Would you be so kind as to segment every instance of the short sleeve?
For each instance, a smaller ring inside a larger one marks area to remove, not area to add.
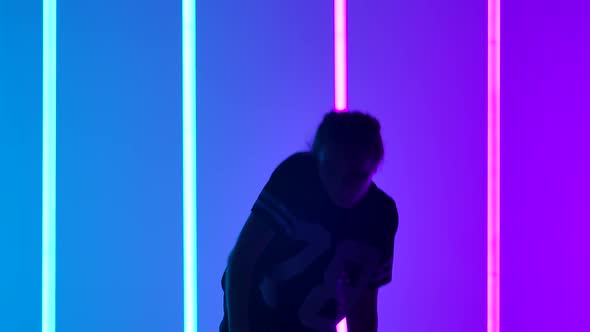
[[[388,210],[386,223],[385,240],[385,251],[379,264],[372,277],[368,287],[374,289],[381,287],[389,283],[392,278],[392,267],[394,254],[395,240],[395,235],[396,237],[399,222],[399,218],[397,208],[395,203],[392,199]]]
[[[287,234],[291,233],[295,219],[293,211],[297,189],[298,174],[300,173],[300,161],[301,155],[295,154],[286,159],[275,169],[256,200],[252,208],[253,214],[268,223],[277,231]]]

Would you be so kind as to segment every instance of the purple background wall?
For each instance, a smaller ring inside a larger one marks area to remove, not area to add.
[[[589,215],[590,197],[590,99],[590,43],[588,13],[590,5],[587,1],[571,0],[557,2],[521,0],[516,2],[505,1],[503,7],[502,48],[502,192],[502,265],[501,308],[503,331],[590,331],[590,240],[590,219]]]
[[[406,2],[372,0],[368,1],[350,1],[350,76],[351,106],[366,108],[382,119],[387,147],[386,161],[377,181],[398,200],[400,211],[400,229],[394,266],[394,281],[382,291],[380,301],[381,331],[485,331],[486,205],[486,47],[486,7],[484,2],[454,0],[449,2],[418,1]]]

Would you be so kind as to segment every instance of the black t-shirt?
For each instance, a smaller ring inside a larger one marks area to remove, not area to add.
[[[250,296],[249,314],[252,332],[334,332],[336,324],[351,310],[361,293],[368,288],[377,288],[390,282],[393,257],[394,241],[398,226],[398,214],[395,201],[372,183],[368,192],[352,209],[339,208],[332,203],[321,184],[315,158],[308,152],[301,152],[291,156],[281,163],[275,170],[253,206],[254,222],[262,222],[275,230],[275,236],[263,253],[256,265]],[[221,332],[227,332],[227,312],[224,301],[224,318],[220,327]]]

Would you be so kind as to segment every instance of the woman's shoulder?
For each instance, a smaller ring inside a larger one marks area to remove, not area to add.
[[[312,166],[314,166],[314,158],[311,152],[305,151],[299,151],[301,152],[296,152],[292,154],[284,160],[281,163],[278,167],[282,169],[286,172],[289,173],[311,169]]]
[[[380,212],[380,214],[384,215],[387,219],[396,223],[398,222],[398,211],[396,201],[388,194],[382,189],[373,182],[371,185],[373,193],[373,203],[377,205]]]

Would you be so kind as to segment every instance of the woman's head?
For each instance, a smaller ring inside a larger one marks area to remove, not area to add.
[[[325,115],[323,120],[316,132],[311,152],[316,156],[321,180],[324,188],[334,203],[340,207],[349,208],[355,205],[367,192],[370,186],[372,178],[383,158],[384,151],[379,122],[373,117],[365,113],[357,112],[344,112],[340,113],[332,111]]]

